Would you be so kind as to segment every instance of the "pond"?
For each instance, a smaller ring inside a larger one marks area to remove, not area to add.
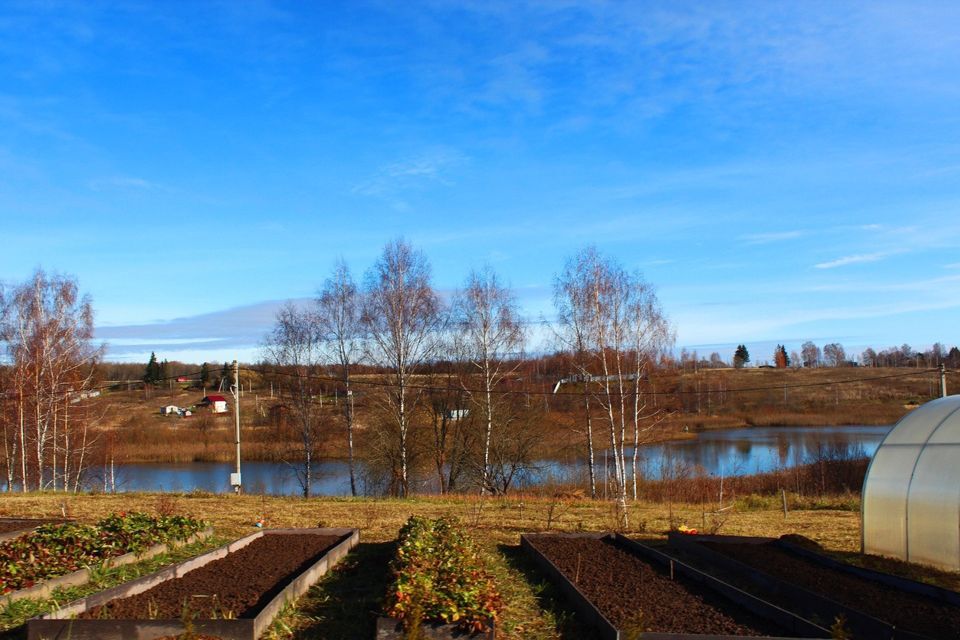
[[[690,439],[641,446],[640,455],[645,476],[655,478],[677,464],[698,468],[709,475],[746,475],[801,464],[823,455],[872,455],[891,426],[806,427],[760,427],[700,432]],[[116,489],[122,491],[157,491],[186,492],[197,490],[222,493],[230,491],[229,477],[234,468],[233,463],[197,463],[118,464],[115,471]],[[281,495],[298,495],[302,491],[295,467],[284,463],[248,461],[242,463],[243,488],[246,493]],[[333,496],[350,494],[348,465],[346,461],[325,459],[316,463],[317,472],[312,483],[312,494]],[[587,464],[584,460],[570,461],[543,460],[522,480],[526,486],[549,480],[571,481],[584,478]],[[596,457],[599,478],[603,478],[605,455],[600,450]],[[414,489],[420,492],[433,490],[429,480]],[[91,488],[102,488],[102,479],[91,481]],[[368,488],[361,478],[360,490]],[[364,476],[361,468],[357,475]]]

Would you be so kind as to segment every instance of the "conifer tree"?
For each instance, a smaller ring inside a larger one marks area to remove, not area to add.
[[[734,364],[735,368],[742,368],[746,363],[750,361],[749,352],[744,344],[740,344],[737,348],[734,355]]]
[[[151,357],[146,367],[143,379],[146,384],[153,385],[158,384],[162,376],[160,364],[158,363],[155,352],[151,352]]]
[[[222,387],[229,391],[230,384],[233,384],[233,380],[231,368],[229,363],[225,362],[223,365],[220,375],[220,383]]]

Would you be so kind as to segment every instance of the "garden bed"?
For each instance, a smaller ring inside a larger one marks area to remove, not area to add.
[[[43,524],[62,523],[67,521],[64,519],[44,519],[16,518],[2,517],[0,520],[0,542],[14,538],[30,533]]]
[[[619,536],[598,534],[528,534],[521,537],[521,545],[565,593],[587,623],[595,625],[603,638],[635,637],[640,632],[644,638],[723,637],[829,637],[828,631],[716,580],[649,548]]]
[[[781,539],[722,536],[694,536],[670,535],[671,545],[702,567],[711,566],[741,586],[800,614],[825,620],[833,620],[842,615],[848,630],[857,638],[881,637],[903,639],[929,638],[939,640],[960,639],[960,594],[895,576],[844,564],[817,552],[814,542],[798,545],[794,536]]]
[[[92,576],[91,568],[84,567],[76,571],[60,576],[48,579],[27,588],[5,594],[0,599],[7,604],[26,598],[41,599],[51,597],[55,590],[84,585],[89,582]],[[108,568],[118,567],[150,559],[156,556],[182,546],[187,546],[196,542],[204,540],[213,535],[213,528],[208,528],[184,539],[154,545],[141,552],[132,552],[106,559],[101,566]]]
[[[0,600],[9,604],[22,598],[48,598],[55,589],[82,585],[89,581],[92,568],[121,566],[149,558],[167,551],[169,547],[190,543],[207,537],[213,533],[202,521],[182,516],[153,517],[140,513],[110,515],[93,526],[70,522],[49,523],[39,526],[31,532],[0,543]]]
[[[28,639],[69,637],[75,640],[102,638],[107,640],[125,638],[151,640],[191,631],[228,640],[253,640],[263,633],[284,604],[299,597],[359,542],[359,532],[354,529],[279,529],[258,532],[213,551],[137,580],[75,602],[52,614],[27,622]]]
[[[378,618],[376,633],[377,640],[386,640],[419,637],[432,639],[459,638],[494,639],[496,619],[503,606],[502,600],[475,544],[462,525],[454,518],[431,519],[412,516],[399,532],[396,555],[391,563],[393,580],[388,590],[386,611],[389,617]]]

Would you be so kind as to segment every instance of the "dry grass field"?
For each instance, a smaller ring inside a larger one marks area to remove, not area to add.
[[[84,521],[93,521],[114,512],[139,510],[152,513],[170,511],[192,515],[210,521],[219,535],[238,536],[254,531],[254,522],[263,517],[269,527],[358,527],[365,542],[390,541],[410,515],[438,516],[451,515],[460,519],[485,541],[492,543],[517,544],[519,533],[546,530],[610,530],[616,523],[611,503],[577,498],[522,496],[496,497],[417,497],[409,499],[313,498],[199,494],[117,494],[109,495],[5,494],[0,511],[1,516],[46,517],[66,515]],[[785,520],[775,501],[743,501],[719,515],[704,511],[700,505],[672,505],[637,502],[629,505],[630,526],[624,533],[651,537],[666,532],[672,524],[701,527],[706,516],[708,528],[716,520],[723,534],[778,536],[787,533],[801,533],[835,551],[851,551],[859,548],[859,510],[852,511],[848,502],[839,498],[833,510],[829,498],[818,504],[816,509],[791,511]]]
[[[937,375],[926,370],[850,368],[806,369],[705,369],[682,372],[668,370],[655,373],[651,386],[659,394],[648,401],[662,411],[663,421],[645,437],[650,441],[689,437],[697,430],[761,426],[892,424],[914,407],[937,396],[939,391]],[[233,458],[233,413],[213,415],[201,409],[188,419],[159,415],[159,407],[171,404],[185,408],[195,404],[203,397],[203,391],[183,384],[166,388],[107,391],[96,401],[100,433],[97,463],[109,452],[117,462],[163,462],[228,461]],[[301,454],[296,429],[282,418],[280,395],[261,383],[249,380],[250,389],[240,400],[245,459],[274,461],[297,459]],[[543,403],[543,413],[537,425],[537,457],[560,459],[582,454],[582,401],[575,395],[552,395],[553,380],[545,378],[524,383],[539,395],[531,395],[530,400]],[[337,396],[330,390],[323,400],[321,433],[315,456],[346,458],[346,440]],[[369,414],[362,390],[357,397],[357,450],[361,456],[370,445]],[[959,372],[948,372],[948,389],[956,389],[960,382]]]

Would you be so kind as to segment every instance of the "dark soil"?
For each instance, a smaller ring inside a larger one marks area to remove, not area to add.
[[[138,595],[112,601],[82,614],[82,618],[145,619],[181,619],[186,612],[199,618],[251,618],[256,616],[263,607],[301,572],[315,562],[332,546],[341,540],[336,536],[281,534],[264,536],[220,559],[193,570],[182,577],[164,582]]]
[[[718,596],[677,580],[672,580],[657,568],[606,540],[557,536],[532,538],[533,545],[556,565],[618,629],[667,633],[725,634],[750,636],[781,635],[781,630],[745,612]]]
[[[817,564],[770,543],[760,544],[716,543],[702,543],[712,550],[731,557],[766,573],[827,597],[903,629],[937,639],[960,640],[960,608],[945,604]],[[788,609],[792,603],[785,601],[778,604]]]
[[[63,520],[49,519],[31,519],[9,518],[0,518],[0,534],[16,531],[35,528],[43,524],[64,522]]]

